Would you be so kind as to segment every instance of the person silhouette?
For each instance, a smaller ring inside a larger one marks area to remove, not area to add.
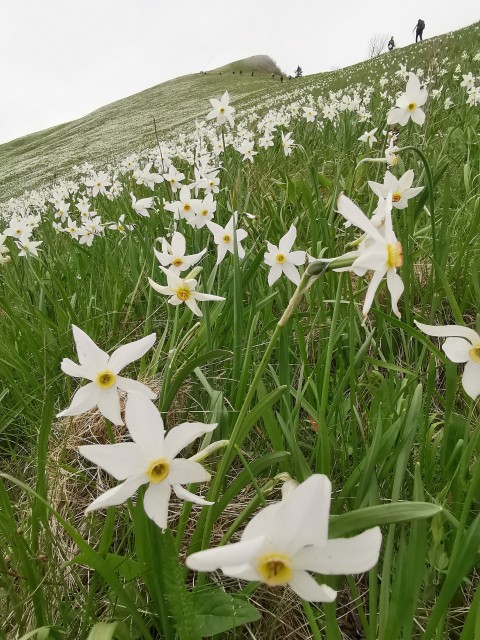
[[[391,51],[395,48],[394,36],[392,35],[390,40],[389,41],[387,47],[388,45],[388,50]]]
[[[416,38],[415,42],[418,42],[418,38],[421,41],[423,41],[423,32],[425,27],[425,23],[423,19],[419,19],[416,25],[412,31],[416,31]]]

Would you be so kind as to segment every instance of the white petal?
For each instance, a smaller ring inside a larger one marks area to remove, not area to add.
[[[108,389],[100,389],[100,393],[98,395],[98,400],[97,405],[100,413],[114,424],[118,425],[122,425],[123,423],[121,416],[120,403],[119,395],[116,386],[114,386]]]
[[[289,253],[296,239],[297,233],[295,226],[291,225],[287,233],[280,239],[279,244],[279,249],[281,253]]]
[[[66,374],[74,377],[85,378],[93,381],[95,378],[95,373],[88,367],[83,365],[79,365],[74,362],[70,359],[64,358],[61,363],[61,370]]]
[[[474,330],[464,326],[458,325],[433,326],[414,321],[418,328],[429,336],[438,337],[447,337],[454,336],[466,338],[468,340],[473,344],[480,341],[480,337]]]
[[[185,238],[180,232],[175,232],[172,237],[171,243],[173,255],[178,256],[184,256],[186,251],[186,245]],[[191,195],[188,189],[188,197]]]
[[[86,513],[96,510],[118,505],[124,502],[134,494],[141,485],[145,483],[145,477],[142,475],[129,478],[119,485],[109,490],[101,495],[90,504],[86,509]]]
[[[168,479],[169,484],[186,484],[209,481],[211,476],[200,463],[191,460],[180,458],[178,458],[171,461]]]
[[[297,286],[300,282],[300,277],[298,269],[292,264],[285,262],[282,266],[282,270],[286,277]]]
[[[298,266],[304,264],[306,259],[306,253],[305,251],[301,251],[297,250],[299,251],[294,251],[289,253],[287,257],[288,262],[290,263]]]
[[[165,437],[164,450],[164,454],[167,458],[172,459],[176,457],[180,451],[190,444],[196,439],[201,436],[212,431],[216,428],[217,424],[205,424],[197,422],[192,423],[183,423],[169,430]]]
[[[153,403],[142,394],[130,393],[127,399],[125,414],[125,418],[128,430],[133,440],[141,446],[146,455],[152,459],[158,458],[163,456],[164,436],[164,424],[160,413]]]
[[[480,394],[480,364],[476,363],[470,360],[465,366],[462,381],[463,386],[467,394],[474,400]]]
[[[100,349],[86,333],[74,325],[72,325],[72,329],[80,364],[84,365],[95,371],[100,371],[106,368],[109,357],[105,352]]]
[[[148,279],[149,283],[152,288],[163,295],[174,295],[175,291],[169,286],[160,285],[156,283],[156,282],[149,278]]]
[[[448,337],[442,346],[442,348],[449,359],[456,363],[464,363],[470,360],[469,352],[472,347],[471,343],[466,339],[458,337]]]
[[[179,499],[185,500],[201,506],[209,506],[214,504],[214,502],[208,501],[194,494],[186,489],[179,484],[172,485],[173,490]]]
[[[198,552],[187,557],[186,564],[190,569],[200,571],[214,571],[224,566],[238,566],[248,564],[252,562],[260,550],[264,543],[264,535],[259,537],[243,541]]]
[[[145,474],[148,462],[140,447],[136,443],[128,442],[121,442],[123,443],[99,445],[84,445],[79,447],[80,454],[92,462],[106,471],[118,480],[123,480],[129,477]],[[145,482],[147,482],[147,476],[145,476]]]
[[[202,317],[202,313],[196,302],[194,297],[191,297],[185,301],[186,306],[191,310],[193,314],[199,317]]]
[[[406,86],[406,93],[409,99],[411,95],[417,94],[420,90],[420,81],[418,77],[413,72],[409,72],[409,79]]]
[[[144,395],[148,398],[152,400],[158,396],[154,392],[141,382],[122,377],[123,376],[117,376],[116,381],[117,386],[122,390],[128,392],[134,392],[139,393]]]
[[[379,232],[365,215],[351,200],[342,194],[338,199],[337,204],[339,213],[378,242],[384,242],[382,237]]]
[[[100,394],[100,390],[95,383],[92,382],[80,388],[79,388],[73,397],[70,406],[66,409],[58,414],[57,417],[72,416],[80,415],[96,406],[98,401],[98,397]]]
[[[363,307],[363,315],[366,316],[370,309],[377,289],[386,272],[380,271],[374,271],[368,287]]]
[[[289,585],[292,589],[298,595],[304,600],[311,602],[332,602],[336,599],[337,592],[326,585],[319,585],[314,578],[304,571],[295,571]]]
[[[145,493],[143,503],[144,509],[146,513],[160,528],[167,529],[169,503],[171,492],[171,488],[169,482],[161,482],[156,484],[151,483]]]
[[[411,116],[412,121],[416,123],[416,124],[423,125],[423,124],[425,120],[425,114],[423,110],[419,108],[417,108],[410,114]]]
[[[321,573],[325,575],[339,575],[361,573],[372,568],[378,561],[382,539],[380,528],[375,527],[353,537],[328,540],[324,546],[320,547],[314,545],[301,549],[293,558],[294,567],[305,570]]]
[[[156,334],[154,333],[141,339],[122,346],[115,350],[111,356],[107,366],[116,374],[127,365],[143,356],[153,345],[156,339]]]
[[[401,193],[410,188],[413,183],[414,177],[414,171],[411,169],[404,173],[401,177],[398,182],[398,191]],[[397,189],[389,189],[394,193]]]
[[[398,309],[398,302],[404,290],[404,284],[400,276],[396,272],[394,268],[387,270],[387,286],[390,292],[391,297],[392,309],[395,315],[400,318],[401,315]]]
[[[276,263],[271,267],[271,268],[268,275],[267,280],[269,286],[271,286],[279,279],[282,274],[282,268],[280,264]]]

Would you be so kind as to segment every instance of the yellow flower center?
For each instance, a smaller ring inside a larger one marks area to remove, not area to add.
[[[120,231],[124,231],[124,227],[120,224],[118,226],[118,230]]]
[[[285,263],[286,259],[286,257],[284,254],[280,253],[276,255],[275,259],[277,263],[281,264]]]
[[[180,258],[175,258],[172,263],[172,265],[178,268],[179,267],[183,264],[183,260]]]
[[[179,299],[183,301],[185,301],[189,299],[191,294],[189,290],[185,288],[184,288],[177,290],[176,294]]]
[[[116,374],[108,370],[105,370],[97,374],[96,381],[97,385],[102,388],[106,389],[110,388],[115,384],[116,380]]]
[[[282,554],[270,553],[261,557],[257,565],[257,570],[263,581],[270,586],[275,586],[287,584],[291,579],[293,575],[293,571],[291,565],[290,560],[286,555]]]
[[[231,236],[229,234],[225,234],[222,239],[225,243],[230,243],[231,241]]]
[[[192,208],[191,207],[187,202],[186,204],[184,204],[183,209],[184,211],[188,211]]]
[[[401,194],[397,192],[392,195],[392,202],[399,202],[401,198]]]
[[[208,209],[205,209],[201,211],[201,215],[205,217],[206,216],[208,215],[209,211]]]
[[[477,363],[480,363],[480,343],[476,343],[478,344],[472,346],[472,347],[469,351],[469,355],[472,360]]]
[[[407,107],[408,111],[410,112],[414,111],[417,107],[417,104],[413,102],[411,103],[409,103]]]
[[[161,458],[152,462],[147,470],[147,474],[151,482],[156,484],[162,482],[169,474],[169,464],[167,460],[163,458]]]
[[[224,113],[225,110],[222,106],[220,109],[220,113]]]
[[[388,268],[397,268],[403,266],[403,252],[401,243],[399,242],[393,244],[387,244],[387,264]]]

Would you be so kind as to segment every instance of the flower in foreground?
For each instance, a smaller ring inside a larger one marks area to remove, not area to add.
[[[410,120],[422,126],[425,120],[425,113],[421,108],[425,103],[428,97],[428,93],[425,87],[421,87],[419,78],[414,73],[410,72],[408,81],[406,87],[406,91],[396,100],[396,107],[391,110],[387,117],[387,123],[392,124],[397,123],[404,126]]]
[[[404,289],[403,282],[395,270],[403,265],[403,258],[402,245],[398,242],[393,230],[391,217],[392,201],[392,196],[389,192],[386,199],[382,226],[377,228],[351,200],[342,194],[338,200],[338,211],[350,222],[365,232],[366,237],[359,246],[358,250],[344,255],[353,258],[352,266],[336,270],[352,270],[356,275],[363,276],[368,270],[372,270],[373,274],[369,284],[363,307],[364,317],[368,314],[376,291],[385,274],[387,278],[387,286],[391,295],[392,310],[399,318],[398,301]]]
[[[382,536],[379,528],[375,527],[351,538],[328,539],[328,532],[331,484],[325,475],[315,474],[288,493],[282,501],[268,506],[260,511],[246,527],[239,542],[194,553],[187,558],[186,563],[189,568],[199,571],[214,571],[220,568],[226,576],[251,581],[260,581],[270,586],[280,586],[287,585],[304,600],[315,602],[332,602],[336,596],[336,591],[324,584],[318,584],[308,571],[329,575],[361,573],[372,568],[378,561]]]
[[[271,287],[283,273],[286,277],[296,285],[300,284],[300,275],[297,266],[304,264],[306,257],[306,252],[302,251],[290,251],[295,241],[297,233],[295,226],[291,225],[289,231],[280,239],[278,247],[267,242],[268,252],[265,253],[264,259],[267,265],[271,267],[268,276],[268,283]]]
[[[390,191],[392,195],[392,203],[395,208],[400,209],[405,209],[408,205],[408,200],[416,196],[422,191],[424,187],[418,187],[412,188],[412,184],[414,179],[414,174],[413,170],[408,170],[398,180],[391,172],[386,171],[383,184],[372,181],[368,181],[369,186],[376,195],[385,199]]]
[[[102,494],[87,507],[87,512],[121,504],[131,497],[141,485],[149,484],[143,499],[143,505],[146,513],[162,530],[167,527],[169,502],[172,488],[178,498],[202,505],[214,504],[190,492],[181,485],[210,481],[210,474],[196,461],[177,457],[179,452],[199,437],[214,430],[217,424],[183,423],[169,430],[166,435],[162,418],[155,406],[144,396],[135,392],[128,396],[125,414],[126,425],[133,441],[114,444],[80,446],[79,451],[83,456],[106,471],[122,483]]]
[[[210,100],[212,106],[212,110],[207,114],[206,119],[209,120],[216,118],[218,124],[222,125],[229,121],[230,126],[234,127],[233,114],[236,109],[229,105],[229,95],[227,90],[225,92],[220,100],[214,98]]]
[[[415,321],[415,323],[419,329],[428,335],[434,337],[445,337],[447,338],[442,347],[443,351],[452,362],[459,363],[466,363],[462,378],[462,384],[467,394],[474,400],[480,393],[480,335],[474,330],[464,326],[455,325],[437,326],[426,325]]]
[[[164,295],[171,296],[167,302],[175,306],[185,303],[194,314],[201,317],[202,313],[198,306],[196,301],[224,301],[225,297],[202,293],[195,290],[197,285],[197,280],[193,278],[183,278],[160,265],[160,269],[164,272],[167,277],[167,286],[160,285],[149,278],[149,282],[153,289]]]
[[[156,337],[155,333],[133,342],[122,346],[115,350],[110,356],[98,347],[88,335],[73,324],[72,329],[80,364],[75,363],[68,358],[62,359],[61,368],[63,372],[74,377],[85,378],[91,381],[76,392],[69,407],[56,416],[59,417],[79,415],[97,406],[101,414],[116,425],[123,424],[121,417],[120,406],[119,389],[126,392],[136,392],[154,400],[156,396],[150,389],[141,383],[118,375],[124,367],[143,356],[154,344]]]

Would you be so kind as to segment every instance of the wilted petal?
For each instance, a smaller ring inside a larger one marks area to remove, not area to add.
[[[319,585],[314,578],[304,571],[294,571],[293,576],[289,583],[289,585],[298,596],[304,600],[311,602],[332,602],[336,599],[337,592],[326,585]]]
[[[164,451],[164,455],[169,459],[175,458],[179,452],[190,444],[196,439],[212,431],[216,428],[217,424],[207,424],[196,422],[191,423],[183,423],[169,430],[165,436]]]
[[[148,336],[120,347],[113,352],[108,363],[108,368],[115,373],[117,373],[122,370],[125,366],[142,357],[153,345],[156,339],[156,334],[153,333]]]
[[[106,471],[118,480],[123,480],[129,477],[143,474],[145,478],[144,482],[149,481],[145,473],[148,463],[140,447],[136,443],[128,442],[121,442],[123,443],[99,445],[84,445],[79,447],[80,454],[92,462]]]

